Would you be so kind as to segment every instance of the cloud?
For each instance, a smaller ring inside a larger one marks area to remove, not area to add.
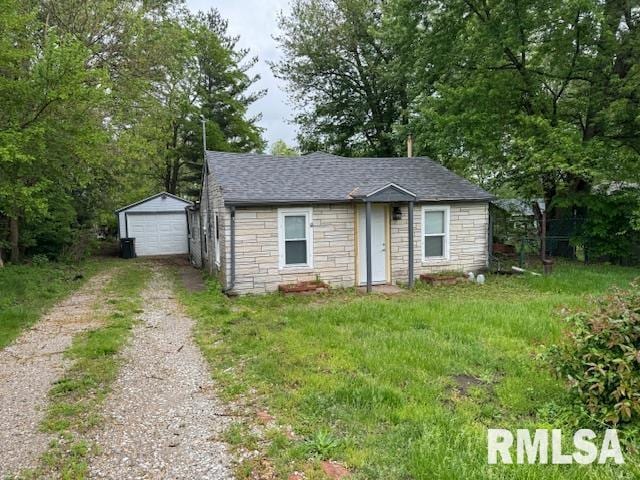
[[[288,104],[283,82],[274,77],[267,62],[277,61],[280,57],[277,45],[272,36],[277,33],[277,18],[280,12],[287,12],[289,7],[287,0],[186,0],[189,10],[195,11],[216,8],[229,23],[229,32],[233,35],[240,35],[239,46],[250,49],[250,55],[257,55],[259,60],[250,73],[259,74],[262,78],[254,85],[254,89],[267,89],[267,94],[250,107],[249,115],[261,114],[262,118],[259,125],[265,129],[265,137],[271,144],[281,138],[290,145],[295,143],[295,126],[287,122],[293,118],[293,107]]]

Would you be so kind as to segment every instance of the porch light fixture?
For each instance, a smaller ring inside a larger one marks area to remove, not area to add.
[[[393,208],[392,215],[392,219],[395,221],[401,220],[402,218],[402,214],[400,206],[394,206]]]

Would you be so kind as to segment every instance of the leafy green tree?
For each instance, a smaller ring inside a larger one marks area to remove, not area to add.
[[[257,79],[247,73],[256,60],[247,58],[248,51],[236,48],[237,39],[227,35],[227,24],[215,11],[192,16],[179,0],[144,2],[133,0],[27,0],[0,0],[0,133],[0,250],[10,246],[12,262],[18,260],[22,252],[57,254],[83,229],[114,223],[113,208],[162,188],[172,192],[185,192],[198,186],[202,162],[200,115],[206,116],[209,146],[220,150],[260,150],[265,146],[255,119],[248,116],[247,107],[264,93],[251,88]]]
[[[81,43],[54,27],[38,21],[37,10],[28,4],[11,0],[2,0],[1,44],[0,102],[4,106],[0,118],[0,213],[9,220],[11,261],[18,262],[20,254],[20,223],[30,218],[46,215],[49,207],[55,199],[47,195],[54,186],[61,186],[66,194],[70,194],[73,187],[86,185],[91,179],[91,146],[100,141],[100,119],[93,116],[95,106],[99,106],[104,97],[106,80],[100,69],[86,69],[89,53]]]
[[[278,139],[280,140],[275,141],[271,147],[270,151],[271,155],[284,156],[298,156],[299,152],[295,148],[288,146],[284,140]]]
[[[394,155],[404,150],[404,140],[399,140],[394,126],[405,124],[408,104],[406,76],[398,66],[402,54],[394,49],[392,44],[381,39],[378,32],[383,24],[383,2],[378,0],[294,0],[290,14],[280,19],[281,33],[277,39],[284,54],[282,60],[272,66],[276,76],[287,81],[291,96],[302,112],[296,119],[301,129],[299,143],[302,151],[323,150],[345,155]]]
[[[246,72],[255,64],[255,59],[245,60],[249,52],[237,48],[237,39],[227,35],[228,25],[214,9],[206,13],[191,15],[185,12],[165,18],[154,30],[163,59],[155,68],[163,74],[149,82],[149,93],[142,100],[145,108],[136,125],[123,134],[125,149],[135,156],[138,163],[148,165],[148,174],[155,184],[169,192],[196,195],[199,187],[203,156],[201,116],[206,119],[207,147],[214,150],[233,151],[263,150],[262,130],[255,124],[260,118],[250,118],[247,113],[248,107],[263,95],[263,91],[249,92],[259,77],[250,77]]]
[[[442,4],[430,1],[414,2],[395,0],[389,9],[423,26],[420,34],[404,46],[417,51],[426,61],[417,63],[416,82],[411,96],[415,112],[411,117],[411,128],[417,135],[417,149],[434,155],[458,170],[497,190],[507,188],[524,196],[542,195],[552,207],[555,199],[585,191],[603,179],[627,179],[637,175],[637,101],[637,67],[638,45],[637,16],[626,2],[612,1],[525,2],[456,0]]]

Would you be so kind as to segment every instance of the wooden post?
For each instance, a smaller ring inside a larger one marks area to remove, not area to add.
[[[414,284],[415,277],[414,272],[414,202],[409,200],[408,205],[408,272],[408,284],[409,288],[413,288]]]
[[[366,289],[367,293],[370,293],[372,289],[372,268],[371,235],[371,202],[366,200],[366,213],[365,217],[366,231],[366,274],[367,282]]]

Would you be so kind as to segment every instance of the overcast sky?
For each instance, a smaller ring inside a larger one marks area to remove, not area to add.
[[[185,0],[188,7],[194,11],[216,8],[229,22],[229,30],[231,34],[240,36],[239,46],[251,49],[251,55],[259,56],[259,62],[252,71],[263,77],[254,86],[259,89],[267,89],[267,95],[250,107],[250,115],[262,113],[262,119],[259,124],[265,129],[264,135],[269,144],[281,138],[290,145],[295,144],[295,126],[287,123],[292,117],[291,108],[288,104],[283,83],[274,78],[267,61],[276,61],[279,57],[277,46],[272,37],[277,31],[277,16],[282,11],[287,11],[289,0]]]

